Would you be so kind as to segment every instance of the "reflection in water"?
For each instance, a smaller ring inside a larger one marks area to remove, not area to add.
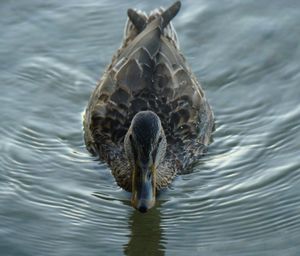
[[[128,244],[124,245],[124,254],[132,256],[133,255],[156,255],[160,256],[164,254],[165,249],[163,239],[164,241],[163,233],[160,226],[161,219],[160,214],[160,209],[156,206],[147,213],[143,214],[135,210],[133,212],[130,218],[129,222],[131,233],[130,239]]]

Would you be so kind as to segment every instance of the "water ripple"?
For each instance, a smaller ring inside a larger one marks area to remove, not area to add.
[[[298,47],[300,22],[297,1],[275,1],[270,5],[263,1],[233,1],[221,4],[217,1],[184,1],[182,11],[174,21],[183,51],[193,70],[200,79],[216,117],[216,130],[207,155],[202,158],[191,173],[177,177],[169,189],[161,192],[155,207],[144,216],[130,207],[130,195],[119,188],[106,165],[88,153],[84,145],[82,130],[82,115],[91,92],[113,53],[120,43],[127,8],[134,7],[150,10],[161,2],[87,1],[60,1],[54,0],[49,3],[30,0],[23,2],[8,1],[1,3],[0,14],[1,25],[0,54],[4,60],[0,64],[1,89],[0,172],[0,247],[3,255],[142,255],[147,252],[152,255],[298,255],[300,235],[299,165],[300,107],[299,102],[300,52]]]

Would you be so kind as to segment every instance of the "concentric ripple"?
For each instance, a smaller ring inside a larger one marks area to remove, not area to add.
[[[300,136],[300,63],[300,50],[298,46],[300,31],[299,3],[295,1],[229,1],[183,1],[182,12],[174,19],[183,52],[197,77],[199,77],[216,117],[216,130],[207,155],[200,159],[192,173],[177,177],[169,189],[161,192],[156,206],[146,214],[141,214],[130,207],[130,195],[118,187],[107,166],[88,153],[83,142],[82,119],[87,101],[101,74],[121,40],[127,7],[150,10],[161,5],[159,1],[144,2],[136,1],[51,1],[3,1],[0,5],[0,89],[0,120],[0,151],[0,255],[92,255],[246,255],[298,256],[300,252],[300,164],[299,160]]]

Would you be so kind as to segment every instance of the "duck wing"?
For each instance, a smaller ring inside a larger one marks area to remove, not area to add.
[[[149,16],[132,10],[128,10],[129,19],[125,29],[125,38],[123,44],[114,57],[97,86],[90,99],[84,120],[85,140],[88,150],[108,162],[123,155],[123,140],[133,117],[137,112],[148,109],[157,113],[160,118],[167,137],[168,146],[165,164],[169,165],[161,168],[167,171],[171,168],[183,170],[200,157],[208,143],[213,127],[213,114],[200,85],[188,66],[185,59],[180,51],[176,33],[170,22],[179,10],[181,2],[177,2],[165,11],[161,9],[153,11]]]
[[[123,145],[123,140],[127,130],[134,115],[137,111],[148,109],[147,101],[144,101],[140,94],[148,88],[153,87],[153,76],[156,66],[156,59],[160,50],[161,38],[162,31],[167,24],[176,14],[179,9],[178,3],[172,6],[162,15],[157,16],[146,24],[138,27],[138,29],[145,28],[138,32],[134,38],[127,38],[123,46],[113,58],[112,62],[106,70],[102,78],[91,96],[86,112],[84,120],[85,140],[88,150],[94,154],[99,154],[104,160],[108,161],[113,158],[118,154]],[[133,22],[143,22],[143,18]]]
[[[158,55],[156,69],[154,85],[155,91],[157,91],[157,95],[161,95],[158,100],[157,113],[161,119],[166,135],[168,143],[168,149],[167,156],[178,164],[177,168],[183,172],[188,166],[198,160],[205,151],[210,139],[214,124],[214,120],[213,113],[205,97],[204,92],[180,51],[177,44],[164,33],[161,37],[160,51]]]

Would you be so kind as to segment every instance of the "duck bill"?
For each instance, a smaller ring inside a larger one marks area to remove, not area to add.
[[[144,213],[154,206],[155,202],[155,196],[156,192],[155,183],[155,171],[154,167],[150,168],[138,168],[133,172],[132,179],[132,196],[131,203],[132,201],[132,206],[141,212]]]

